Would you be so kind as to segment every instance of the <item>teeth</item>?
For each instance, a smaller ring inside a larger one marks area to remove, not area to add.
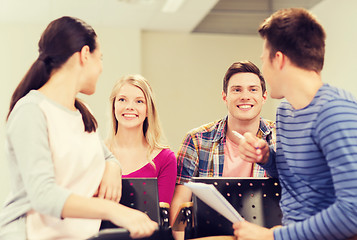
[[[136,115],[134,114],[123,114],[124,117],[136,117]]]
[[[252,107],[252,105],[239,105],[238,107],[242,109],[247,109]]]

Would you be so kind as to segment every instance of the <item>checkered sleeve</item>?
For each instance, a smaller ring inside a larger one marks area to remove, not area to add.
[[[182,184],[189,181],[197,172],[198,166],[198,153],[197,146],[191,134],[187,134],[180,147],[179,151],[177,155],[177,178],[176,183],[178,184]]]

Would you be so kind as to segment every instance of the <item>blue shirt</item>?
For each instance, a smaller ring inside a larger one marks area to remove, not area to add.
[[[357,103],[352,95],[344,91],[325,84],[321,87],[312,101],[306,108],[295,110],[289,103],[283,102],[279,107],[277,113],[277,146],[276,155],[271,150],[271,156],[268,163],[264,166],[271,176],[279,177],[282,193],[280,205],[283,213],[283,223],[284,227],[274,230],[274,239],[290,239],[345,239],[357,234]]]

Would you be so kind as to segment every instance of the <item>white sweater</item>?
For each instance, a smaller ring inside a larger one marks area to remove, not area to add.
[[[8,120],[6,129],[7,157],[10,172],[11,184],[11,192],[9,197],[0,213],[0,236],[16,236],[16,239],[23,239],[25,235],[27,239],[85,239],[95,234],[99,230],[100,220],[76,219],[61,219],[61,214],[65,201],[71,193],[87,197],[93,196],[101,181],[105,166],[105,160],[114,158],[100,139],[97,132],[85,133],[82,117],[79,111],[72,111],[52,101],[37,91],[33,90],[17,102]]]

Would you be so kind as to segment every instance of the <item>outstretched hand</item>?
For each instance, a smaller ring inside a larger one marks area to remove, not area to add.
[[[267,162],[269,157],[269,146],[265,140],[257,138],[257,137],[252,134],[248,132],[244,134],[244,139],[241,139],[239,145],[239,157],[245,161],[255,163],[263,163],[263,164]]]

